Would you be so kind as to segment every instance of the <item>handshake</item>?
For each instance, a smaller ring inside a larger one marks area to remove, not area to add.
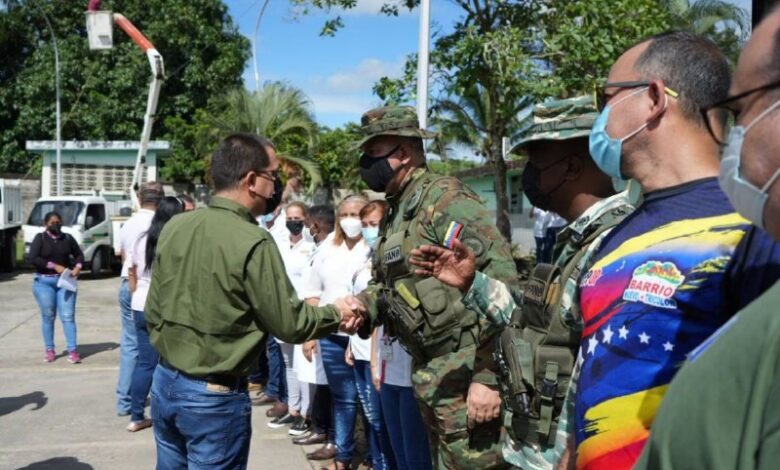
[[[360,300],[353,296],[346,296],[335,301],[333,305],[336,307],[341,317],[341,322],[339,328],[340,331],[348,334],[353,334],[357,332],[363,324],[367,313],[367,309]]]

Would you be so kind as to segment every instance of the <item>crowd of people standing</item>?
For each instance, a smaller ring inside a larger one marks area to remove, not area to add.
[[[755,31],[732,75],[727,59],[712,42],[692,33],[675,31],[653,36],[626,50],[615,63],[597,97],[574,97],[537,104],[532,113],[533,124],[515,149],[528,157],[522,189],[536,210],[537,264],[527,281],[520,284],[511,251],[476,194],[458,180],[429,171],[422,141],[434,135],[420,127],[413,108],[393,105],[368,111],[361,119],[359,174],[371,190],[385,194],[385,201],[347,195],[335,207],[302,203],[295,176],[285,192],[275,145],[261,136],[239,133],[225,137],[214,152],[210,169],[215,195],[208,208],[189,212],[184,200],[165,197],[159,184],[149,182],[138,191],[142,207],[122,228],[123,275],[119,293],[123,330],[116,412],[130,416],[129,432],[153,427],[159,468],[247,468],[252,406],[268,406],[269,428],[288,429],[293,444],[322,446],[307,457],[331,462],[327,470],[351,469],[360,460],[373,469],[480,468],[488,469],[773,468],[780,452],[779,321],[774,309],[780,295],[780,150],[775,134],[780,106],[780,9],[774,10]],[[30,252],[37,271],[33,291],[41,308],[46,360],[54,360],[53,324],[56,311],[64,324],[70,362],[79,362],[74,315],[75,294],[58,281],[66,270],[77,278],[83,261],[77,245],[60,231],[61,217],[52,212]],[[356,423],[362,422],[369,453],[356,455]],[[625,189],[629,179],[642,190],[637,200]],[[151,418],[144,414],[146,396],[151,395]]]

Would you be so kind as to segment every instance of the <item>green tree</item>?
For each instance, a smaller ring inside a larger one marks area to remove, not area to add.
[[[358,151],[353,148],[354,143],[361,138],[358,124],[350,123],[343,127],[332,129],[325,127],[320,127],[318,145],[313,155],[314,160],[319,164],[322,171],[323,186],[326,191],[328,201],[332,200],[333,190],[338,189],[348,189],[354,191],[360,191],[367,188],[359,175],[358,164]]]
[[[505,0],[452,0],[464,13],[448,33],[436,35],[430,58],[434,94],[430,120],[444,135],[433,147],[437,151],[452,142],[470,145],[495,168],[497,203],[497,227],[508,239],[511,232],[506,182],[506,164],[503,157],[502,138],[517,134],[521,129],[517,113],[529,103],[570,93],[592,92],[596,83],[605,77],[610,66],[626,46],[668,27],[668,16],[654,0],[549,0],[544,2],[531,0],[509,2]],[[413,100],[416,83],[415,56],[409,56],[402,78],[382,78],[373,89],[386,103],[401,103]],[[323,9],[355,7],[353,0],[293,0],[294,4]],[[418,0],[388,0],[382,11],[387,14],[397,14],[400,8],[416,8]]]
[[[53,138],[55,127],[54,58],[52,42],[41,11],[50,18],[60,51],[63,124],[62,140],[137,140],[142,128],[150,73],[147,59],[121,30],[115,27],[114,48],[109,51],[89,51],[86,37],[85,2],[80,0],[45,1],[31,0],[23,2],[6,2],[6,8],[0,11],[0,49],[4,56],[0,64],[0,171],[27,172],[34,160],[24,150],[25,140],[48,140]],[[212,98],[226,88],[240,84],[245,62],[249,54],[249,41],[239,33],[224,4],[218,0],[113,0],[103,6],[126,15],[153,43],[165,59],[166,75],[157,112],[158,119],[153,130],[153,138],[168,138],[177,143],[187,139],[177,133],[194,123],[196,111],[207,107]],[[201,171],[186,164],[168,174],[172,177],[186,178]],[[186,149],[174,145],[174,158],[179,164],[187,161]]]
[[[660,0],[660,3],[664,6],[671,16],[672,27],[683,29],[688,29],[694,32],[708,37],[714,41],[735,64],[739,54],[750,32],[750,17],[747,11],[730,2],[722,0]]]
[[[281,159],[295,164],[304,170],[308,176],[310,187],[320,185],[322,181],[320,165],[311,157],[317,143],[318,129],[309,99],[301,90],[280,82],[267,82],[258,92],[249,92],[243,87],[229,91],[217,101],[210,123],[216,131],[217,138],[223,137],[233,132],[252,132],[269,138],[277,146],[277,152]]]

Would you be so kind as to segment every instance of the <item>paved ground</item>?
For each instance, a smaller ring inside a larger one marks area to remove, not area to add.
[[[133,434],[124,430],[128,419],[115,416],[115,387],[118,371],[118,344],[120,329],[116,296],[118,278],[81,281],[77,308],[78,341],[83,363],[78,365],[69,364],[62,353],[53,364],[42,363],[43,350],[38,309],[31,292],[32,273],[0,277],[0,469],[112,470],[153,468],[156,462],[153,435],[150,429]],[[306,449],[290,444],[285,430],[271,430],[266,425],[265,408],[256,408],[253,417],[253,436],[249,469],[312,469],[304,455]],[[64,337],[59,322],[55,325],[55,341],[58,353],[65,349]]]

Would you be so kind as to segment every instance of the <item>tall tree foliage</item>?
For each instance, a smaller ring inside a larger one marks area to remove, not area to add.
[[[233,132],[252,132],[269,138],[277,146],[277,153],[282,159],[295,164],[303,169],[308,176],[310,185],[315,186],[322,183],[320,166],[311,157],[317,143],[318,129],[309,99],[301,90],[280,82],[268,82],[259,90],[251,93],[242,87],[229,91],[218,100],[212,112],[212,116],[208,121],[218,136],[223,137]]]
[[[113,49],[109,51],[88,51],[83,0],[29,0],[24,2],[8,1],[4,10],[0,10],[0,85],[0,171],[27,172],[31,166],[32,156],[24,151],[25,140],[53,140],[55,127],[54,51],[42,12],[50,18],[60,51],[63,125],[63,140],[138,140],[143,122],[150,73],[147,59],[121,30],[115,28]],[[153,138],[168,138],[177,143],[188,138],[178,133],[194,124],[196,111],[208,106],[210,99],[226,88],[240,84],[245,62],[249,53],[249,41],[240,35],[224,4],[218,0],[114,0],[104,2],[103,7],[124,14],[153,42],[165,59],[166,75],[161,94]],[[175,144],[173,160],[176,171],[170,177],[186,177],[199,172],[197,158],[193,158],[186,149]]]

